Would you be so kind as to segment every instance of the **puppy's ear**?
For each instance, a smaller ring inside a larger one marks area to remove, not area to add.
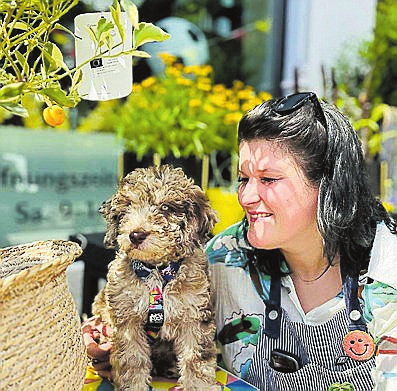
[[[198,228],[198,236],[201,243],[205,244],[208,239],[212,229],[217,222],[218,218],[216,213],[211,207],[207,197],[204,192],[200,190],[196,192],[196,196],[194,200],[195,207],[194,216],[197,220]]]
[[[120,218],[120,213],[115,206],[117,203],[117,195],[115,195],[103,203],[99,209],[99,211],[104,217],[106,221],[107,225],[107,230],[104,239],[104,245],[108,248],[112,248],[116,247],[117,243],[117,238],[119,229],[118,229]]]

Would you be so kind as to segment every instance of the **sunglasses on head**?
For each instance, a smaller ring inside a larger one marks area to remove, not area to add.
[[[318,121],[322,124],[325,129],[327,129],[327,124],[324,113],[321,106],[319,101],[315,93],[311,92],[302,92],[300,93],[295,93],[281,98],[276,101],[272,110],[277,113],[281,115],[286,115],[291,113],[297,110],[303,106],[308,102],[312,102],[315,112],[315,116]]]

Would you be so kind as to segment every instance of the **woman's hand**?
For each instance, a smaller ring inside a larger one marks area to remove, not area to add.
[[[91,358],[92,365],[99,376],[106,378],[112,381],[111,367],[110,362],[110,354],[112,345],[110,339],[113,330],[108,326],[98,317],[92,317],[83,322],[82,327],[83,342],[86,348],[88,357]]]

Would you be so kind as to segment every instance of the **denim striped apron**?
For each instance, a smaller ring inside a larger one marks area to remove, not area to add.
[[[280,294],[281,290],[280,279],[272,283],[269,295],[269,300],[266,300],[265,325],[260,334],[258,342],[246,380],[262,391],[328,391],[330,384],[349,382],[355,386],[356,391],[371,391],[374,385],[371,375],[371,368],[375,366],[374,356],[366,361],[356,361],[345,354],[342,343],[343,339],[353,326],[352,321],[348,315],[349,311],[357,310],[358,299],[352,306],[352,295],[345,292],[346,309],[339,311],[327,322],[317,325],[310,325],[290,320],[287,313],[280,307]],[[300,362],[300,369],[293,372],[285,373],[274,369],[274,365],[271,366],[271,352],[281,350],[293,357],[297,357]]]

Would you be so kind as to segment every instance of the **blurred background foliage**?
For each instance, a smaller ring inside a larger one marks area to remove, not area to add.
[[[128,98],[103,102],[80,101],[78,108],[69,108],[66,122],[59,129],[75,129],[82,132],[113,132],[127,151],[135,151],[139,158],[148,153],[157,153],[161,157],[171,154],[176,157],[193,155],[199,158],[216,150],[235,153],[235,131],[237,122],[242,113],[262,99],[267,99],[270,94],[245,84],[238,55],[241,51],[241,39],[221,39],[209,33],[208,37],[211,53],[207,65],[189,68],[169,59],[164,75],[153,75],[141,59],[135,59],[133,92]],[[375,28],[373,38],[370,42],[363,41],[356,56],[360,60],[352,67],[349,57],[352,48],[346,47],[346,58],[342,55],[332,71],[330,88],[324,88],[324,97],[333,102],[349,116],[363,143],[367,160],[372,161],[380,153],[383,139],[391,135],[382,133],[382,120],[391,106],[397,106],[397,30],[397,2],[393,0],[378,0]],[[219,3],[206,0],[168,2],[161,0],[142,1],[139,8],[140,17],[145,20],[154,21],[172,14],[195,23],[203,23],[209,13],[215,15],[220,12]],[[33,94],[26,94],[23,106],[29,111],[27,117],[15,119],[9,112],[0,109],[0,122],[18,124],[33,129],[47,128],[42,119],[42,101]],[[72,30],[73,18],[78,14],[92,11],[87,3],[81,1],[66,15],[62,16],[60,23]],[[52,37],[65,50],[70,50],[61,31],[55,30]],[[240,34],[241,20],[234,16],[230,18],[233,35]],[[241,0],[235,0],[230,15],[241,15]],[[263,21],[261,30],[264,35],[272,21]]]
[[[369,43],[367,52],[363,52],[363,57],[368,59],[370,69],[363,85],[368,91],[369,100],[376,103],[382,102],[389,105],[397,106],[397,28],[397,2],[394,0],[378,0],[377,4],[376,23],[373,41]]]
[[[236,80],[229,88],[222,84],[215,83],[213,68],[209,65],[186,66],[176,61],[174,56],[162,55],[166,67],[163,75],[149,77],[138,83],[134,83],[133,92],[124,100],[116,100],[99,103],[95,109],[81,121],[77,128],[78,131],[87,132],[97,131],[115,133],[122,143],[125,151],[134,151],[139,159],[148,154],[157,153],[161,159],[171,154],[177,158],[191,156],[200,157],[216,152],[236,152],[236,131],[237,124],[243,113],[262,101],[270,98],[270,94],[263,92],[256,92],[253,87]]]
[[[392,106],[397,106],[397,31],[395,27],[397,23],[397,2],[393,0],[377,0],[375,28],[372,41],[362,41],[357,54],[358,62],[352,67],[348,53],[350,48],[346,46],[346,56],[342,55],[333,70],[331,100],[350,117],[362,141],[367,161],[375,160],[382,148],[382,142],[386,139],[396,136],[395,132],[382,133],[382,121],[388,114]]]

